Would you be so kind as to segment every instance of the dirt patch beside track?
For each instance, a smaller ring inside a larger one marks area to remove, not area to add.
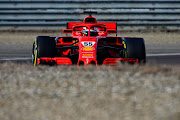
[[[48,29],[46,30],[36,30],[35,28],[34,32],[32,28],[32,30],[24,30],[26,31],[21,30],[3,31],[0,28],[0,43],[6,43],[4,44],[15,43],[26,43],[26,44],[30,43],[34,40],[36,36],[66,36],[66,34],[62,33],[62,30],[52,30],[48,31]],[[144,38],[146,43],[152,43],[165,42],[169,43],[176,42],[180,42],[180,36],[179,32],[174,32],[176,33],[170,32],[125,32],[121,31],[116,35],[126,37],[140,37]],[[108,34],[113,36],[116,34]],[[72,34],[67,34],[70,35]]]
[[[121,119],[126,120],[179,120],[180,110],[180,66],[149,66],[151,65],[141,66],[136,65],[132,66],[119,64],[118,66],[97,66],[99,67],[91,66],[80,67],[72,66],[40,66],[34,68],[32,65],[26,64],[2,63],[0,69],[0,119],[5,120],[24,120],[22,119],[30,120],[34,119],[38,120],[42,119],[59,120],[59,119],[68,120],[72,119],[77,120],[83,119],[88,120],[96,119],[97,120],[108,120],[110,119],[117,120]]]

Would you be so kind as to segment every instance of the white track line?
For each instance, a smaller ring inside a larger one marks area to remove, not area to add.
[[[154,56],[179,56],[180,54],[180,53],[165,53],[163,54],[146,54],[147,57]]]
[[[0,58],[0,61],[10,61],[23,60],[31,60],[33,58]]]
[[[180,54],[180,53],[165,53],[163,54],[146,54],[147,57],[160,56],[179,56]],[[33,58],[27,57],[25,58],[0,58],[0,61],[16,61],[19,60],[17,61],[22,60],[30,60]]]

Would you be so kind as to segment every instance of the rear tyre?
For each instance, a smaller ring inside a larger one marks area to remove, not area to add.
[[[34,65],[35,67],[37,64],[37,58],[44,57],[55,57],[56,53],[56,48],[55,37],[43,36],[38,36],[35,40],[33,44],[32,55],[32,62]]]
[[[124,57],[125,55],[125,58],[134,58],[139,60],[139,63],[146,63],[146,55],[145,46],[144,39],[142,38],[125,38],[124,43],[125,53]]]

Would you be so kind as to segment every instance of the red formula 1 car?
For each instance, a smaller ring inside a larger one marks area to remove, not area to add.
[[[67,29],[63,29],[63,33],[72,33],[72,36],[60,36],[56,37],[46,36],[38,36],[35,40],[33,45],[32,56],[32,61],[35,66],[39,64],[51,64],[70,65],[74,64],[81,65],[88,65],[92,64],[99,65],[97,64],[108,65],[116,65],[119,61],[123,62],[136,63],[146,63],[146,56],[144,40],[143,38],[123,37],[113,36],[109,36],[108,33],[117,33],[117,23],[101,23],[97,22],[96,18],[90,15],[87,17],[85,17],[83,22],[73,22],[67,23]]]

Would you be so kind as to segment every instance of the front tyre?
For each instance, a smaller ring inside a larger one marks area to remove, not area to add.
[[[125,37],[124,42],[125,56],[124,54],[125,58],[133,58],[138,59],[139,63],[146,63],[146,55],[145,46],[144,39],[142,38],[126,38]]]
[[[56,48],[55,37],[43,36],[38,36],[35,40],[33,44],[32,55],[32,62],[34,65],[35,67],[37,64],[37,58],[44,57],[55,57],[56,52]]]

